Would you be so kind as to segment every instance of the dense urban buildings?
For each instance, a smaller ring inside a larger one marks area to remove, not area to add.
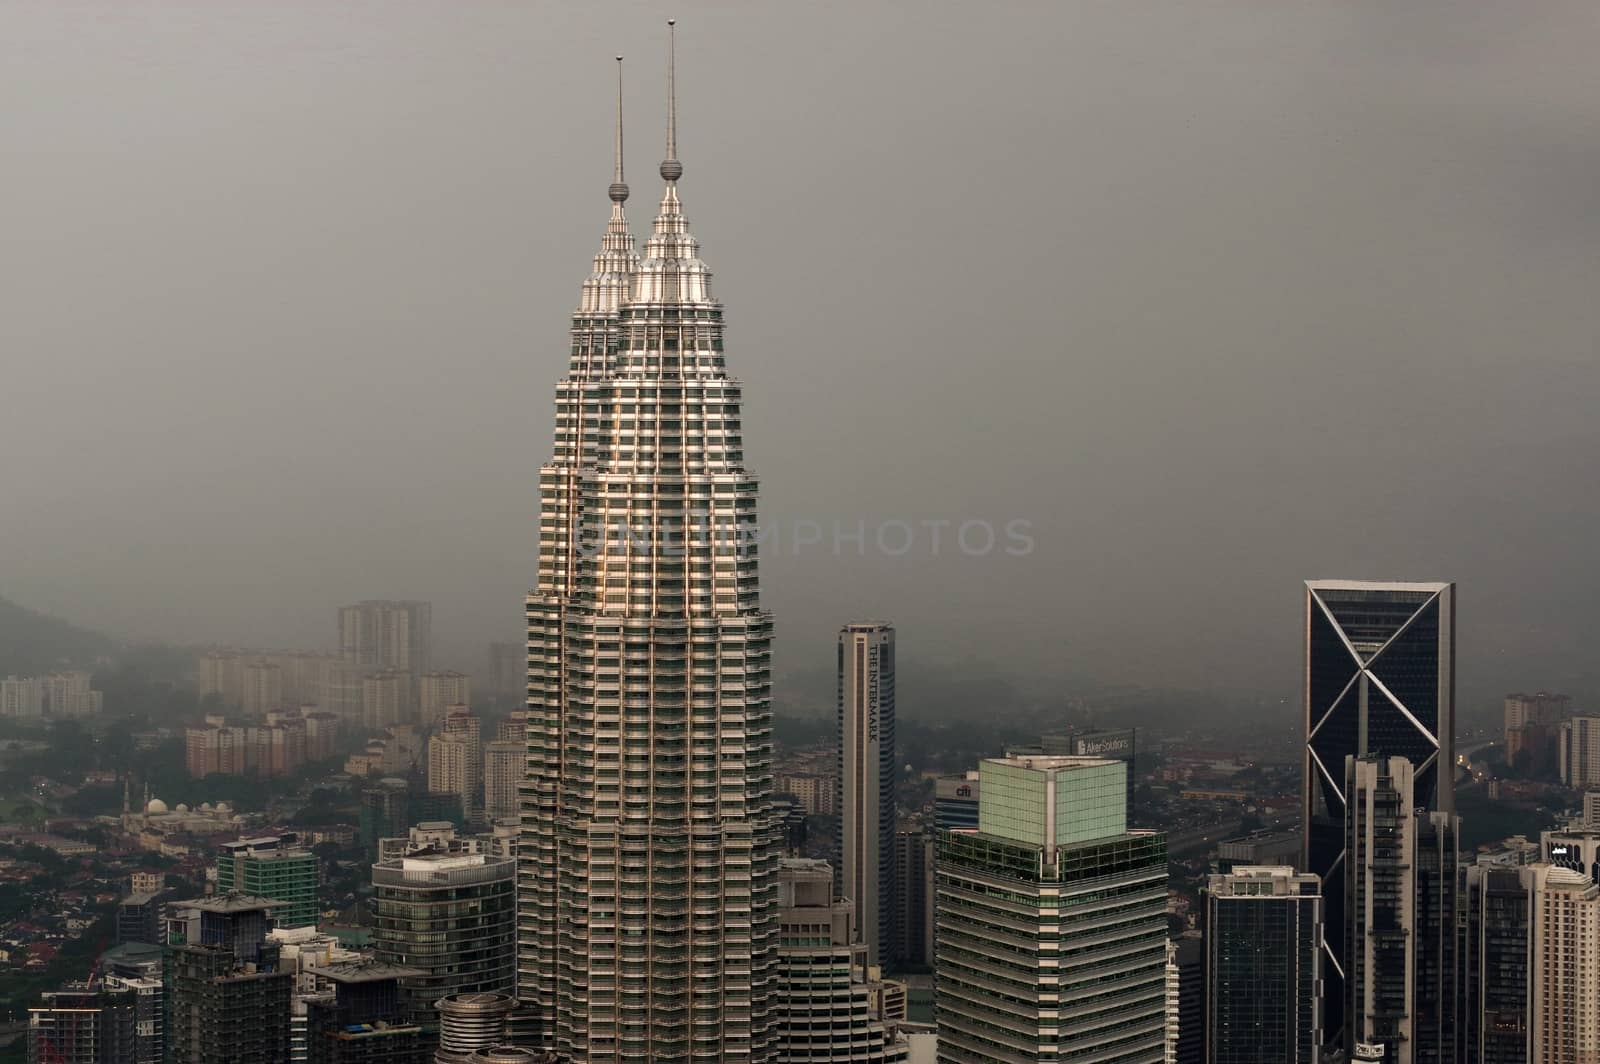
[[[80,671],[70,671],[32,677],[8,676],[0,680],[0,717],[33,718],[45,717],[60,718],[82,717],[99,714],[103,707],[103,693],[92,689],[91,674]]]
[[[893,846],[896,824],[895,785],[898,777],[895,749],[895,635],[893,627],[879,623],[846,624],[838,636],[837,681],[838,759],[838,798],[835,804],[840,816],[840,852],[836,870],[839,891],[856,904],[858,934],[867,946],[870,965],[887,961],[894,910],[895,871]]]
[[[1268,1060],[1285,1064],[1316,1064],[1321,1058],[1322,897],[1318,878],[1286,866],[1244,866],[1209,878],[1206,894],[1206,959],[1207,1013],[1204,1023],[1208,1041],[1205,1058],[1209,1064],[1255,1064]]]
[[[910,1046],[873,1010],[866,949],[854,927],[854,906],[849,900],[833,896],[833,872],[825,861],[794,859],[781,862],[778,882],[779,922],[778,976],[774,991],[776,1007],[776,1035],[773,1059],[781,1064],[905,1061]]]
[[[423,974],[414,969],[372,961],[345,961],[309,969],[317,982],[329,990],[307,1003],[306,1035],[308,1064],[429,1064],[432,1040],[423,1028],[410,1020],[407,982]]]
[[[747,534],[756,520],[756,479],[744,466],[739,384],[725,368],[723,312],[679,204],[674,119],[669,119],[665,196],[641,261],[622,208],[628,194],[618,159],[611,218],[572,323],[570,370],[557,387],[554,455],[541,469],[538,582],[528,597],[528,772],[522,788],[520,997],[535,1011],[546,1043],[567,1058],[599,1064],[621,1061],[766,1061],[771,1047],[779,837],[771,806],[771,617],[760,605],[756,552]]]
[[[339,654],[346,660],[370,669],[400,669],[416,677],[428,671],[431,658],[431,605],[425,602],[372,600],[341,608],[338,612]]]
[[[1114,1059],[1132,1064],[1160,1064],[1164,1057],[1166,1017],[1166,919],[1167,855],[1164,834],[1126,830],[1126,763],[1100,758],[1024,756],[983,760],[978,830],[944,832],[937,867],[937,988],[938,1059],[946,1064],[1057,1059]]]
[[[1346,979],[1353,961],[1345,921],[1347,806],[1344,778],[1346,758],[1377,755],[1406,757],[1414,767],[1413,794],[1419,807],[1445,812],[1453,811],[1453,770],[1455,609],[1453,584],[1340,581],[1308,581],[1305,602],[1305,742],[1302,771],[1304,842],[1302,869],[1320,877],[1325,901],[1324,1027],[1329,1041],[1346,1045]]]
[[[435,1004],[440,997],[467,992],[511,992],[516,984],[515,862],[509,857],[483,852],[466,852],[450,845],[453,837],[440,836],[441,841],[422,837],[401,846],[397,855],[381,857],[373,866],[373,947],[379,961],[419,970],[422,974],[410,979],[412,1017],[428,1028],[436,1027]]]

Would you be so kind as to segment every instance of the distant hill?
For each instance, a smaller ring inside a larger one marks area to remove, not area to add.
[[[105,635],[78,627],[66,621],[39,613],[0,597],[0,677],[8,675],[31,675],[49,672],[69,665],[86,666],[99,657],[112,653],[117,647],[117,642]]]

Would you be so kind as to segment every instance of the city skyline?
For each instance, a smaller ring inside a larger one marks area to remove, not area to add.
[[[744,365],[771,385],[749,399],[768,431],[749,443],[777,524],[909,521],[922,545],[906,556],[772,552],[763,579],[787,635],[774,669],[832,693],[826,652],[843,618],[890,615],[917,659],[988,661],[1020,682],[1228,686],[1290,697],[1292,640],[1271,622],[1306,575],[1457,579],[1485,608],[1462,631],[1463,691],[1590,690],[1580,612],[1595,590],[1577,530],[1597,516],[1579,484],[1593,455],[1594,218],[1573,201],[1588,184],[1571,127],[1600,86],[1564,24],[1581,16],[1574,0],[1545,5],[1546,20],[1474,0],[1427,40],[1426,62],[1400,57],[1387,42],[1418,39],[1417,15],[1368,3],[1270,10],[1232,1],[1200,12],[1165,0],[1151,5],[969,13],[937,3],[913,20],[877,8],[682,5],[698,84],[740,86],[704,94],[694,145],[707,182],[697,221],[718,234],[719,252],[760,269],[724,279],[741,310]],[[654,13],[629,5],[547,11],[424,4],[384,13],[305,2],[96,20],[81,8],[22,0],[1,50],[26,92],[0,136],[16,198],[8,222],[28,249],[3,276],[17,303],[0,336],[17,357],[0,451],[53,455],[7,468],[0,532],[8,598],[129,638],[300,646],[340,605],[379,595],[433,601],[441,661],[475,662],[489,640],[516,640],[535,502],[522,457],[548,445],[550,409],[523,401],[547,385],[566,269],[594,240],[575,206],[607,179],[609,135],[588,112],[614,52],[648,58]],[[931,550],[923,520],[1007,520],[1032,519],[1033,555],[977,558]],[[1339,534],[1341,516],[1381,501],[1391,518],[1356,540]],[[105,439],[130,440],[138,475],[124,477],[98,458]],[[794,314],[796,293],[824,300],[828,314]],[[1199,605],[1225,594],[1237,608],[1209,617]],[[950,253],[959,268],[909,269]],[[66,401],[80,433],[53,425]]]

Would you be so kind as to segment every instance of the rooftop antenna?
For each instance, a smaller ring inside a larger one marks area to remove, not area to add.
[[[676,19],[667,19],[669,30],[669,56],[667,76],[668,109],[667,126],[666,155],[660,166],[661,178],[670,183],[674,183],[682,174],[683,168],[677,157],[675,82],[675,29]]]
[[[624,150],[622,98],[623,94],[622,71],[623,56],[616,57],[617,67],[617,111],[616,115],[614,180],[609,189],[609,197],[614,203],[623,204],[629,197],[629,186],[625,183],[624,168]]]

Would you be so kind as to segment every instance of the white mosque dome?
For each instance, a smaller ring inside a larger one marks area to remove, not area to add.
[[[180,814],[187,814],[191,811],[188,805],[184,803],[179,803],[176,807],[176,812]]]
[[[209,813],[213,811],[214,807],[210,801],[202,803],[199,810],[204,813]]]
[[[161,815],[169,812],[167,805],[160,798],[153,798],[148,803],[145,810],[147,815]]]

